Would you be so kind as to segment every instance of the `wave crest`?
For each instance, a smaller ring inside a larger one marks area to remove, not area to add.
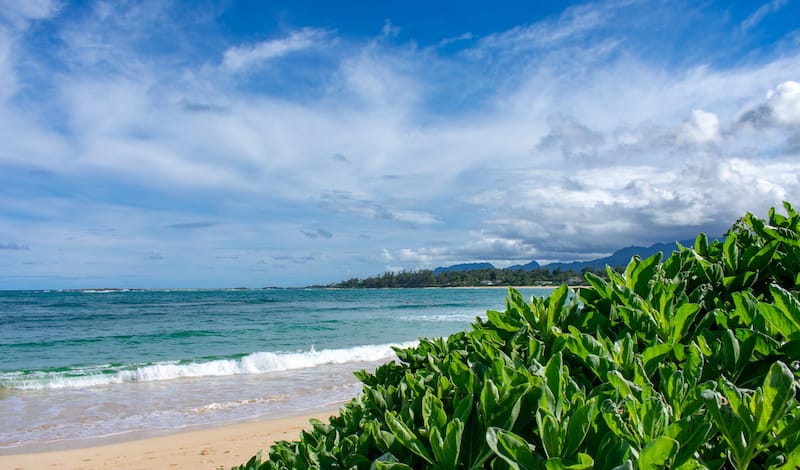
[[[101,366],[52,372],[48,371],[12,372],[0,374],[0,389],[35,390],[45,390],[94,387],[129,382],[147,382],[167,380],[249,374],[261,374],[273,372],[317,367],[322,365],[381,361],[396,358],[393,347],[405,348],[415,346],[417,341],[409,342],[359,346],[341,349],[325,349],[318,351],[312,347],[309,351],[288,353],[262,352],[255,352],[237,359],[221,359],[202,362],[181,363],[177,362],[162,362],[150,364],[121,366],[117,367]]]

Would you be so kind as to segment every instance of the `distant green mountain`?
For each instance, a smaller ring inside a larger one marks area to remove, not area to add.
[[[589,267],[597,269],[604,269],[606,265],[613,267],[626,266],[634,255],[638,255],[642,258],[647,258],[658,252],[662,252],[665,258],[678,249],[677,242],[684,246],[693,246],[695,240],[685,240],[669,243],[657,243],[648,247],[632,246],[625,247],[616,251],[610,256],[582,262],[577,261],[565,263],[552,263],[542,266],[552,271],[558,269],[562,271],[571,270],[575,272],[579,272],[583,269]]]
[[[454,272],[471,271],[485,269],[497,269],[491,263],[485,262],[480,263],[465,263],[453,265],[445,267],[438,267],[434,269],[433,274],[436,275],[446,272]]]
[[[658,252],[662,252],[665,258],[677,249],[677,243],[686,246],[693,246],[695,240],[685,240],[671,243],[657,243],[647,247],[630,246],[619,249],[609,256],[587,261],[558,262],[541,265],[537,261],[532,261],[526,264],[509,266],[505,270],[516,271],[514,270],[531,271],[542,269],[566,271],[572,270],[577,273],[581,272],[584,268],[604,269],[606,265],[614,267],[627,265],[633,255],[637,255],[646,258]],[[439,267],[434,270],[434,275],[445,272],[464,271],[495,268],[491,263],[463,263],[445,267]]]
[[[516,265],[510,266],[504,269],[513,271],[515,270],[532,271],[537,270],[542,268],[537,261],[532,261],[528,263],[523,265]]]

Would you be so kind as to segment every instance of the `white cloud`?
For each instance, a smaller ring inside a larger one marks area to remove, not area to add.
[[[14,65],[12,61],[12,41],[8,32],[5,28],[0,27],[0,103],[3,103],[15,93],[17,87],[16,74],[14,70]]]
[[[795,126],[800,125],[800,82],[794,81],[787,81],[778,85],[774,91],[770,91],[767,96],[767,105],[771,109],[774,120],[779,124],[790,126]]]
[[[41,20],[49,18],[55,15],[60,10],[60,2],[53,0],[0,0],[0,15],[12,24],[16,29],[24,29],[30,21]]]
[[[761,131],[772,128],[792,128],[800,123],[800,84],[796,81],[786,81],[777,85],[774,90],[768,90],[765,101],[751,106],[738,118],[737,126],[753,128]]]
[[[16,69],[20,61],[24,61],[25,53],[19,48],[20,33],[28,28],[31,21],[47,19],[57,14],[60,8],[58,2],[47,0],[32,0],[28,1],[0,0],[0,105],[12,97],[18,90],[18,81]]]
[[[397,37],[400,33],[400,28],[392,24],[392,22],[386,19],[383,26],[381,30],[381,35],[386,38],[393,38]]]
[[[606,2],[599,4],[591,4],[568,7],[556,20],[548,20],[525,26],[518,26],[504,32],[488,35],[480,41],[479,48],[500,51],[504,54],[514,54],[526,49],[548,47],[573,39],[605,23],[617,7],[618,2]]]
[[[692,143],[701,144],[705,144],[714,142],[720,140],[720,126],[719,119],[716,114],[704,111],[699,109],[692,110],[691,118],[683,125],[683,132],[681,136],[682,140]]]
[[[305,28],[298,31],[294,31],[284,38],[268,40],[257,43],[232,47],[225,51],[223,58],[223,66],[234,71],[241,70],[266,61],[284,56],[291,53],[322,46],[329,33],[322,30],[311,28]]]
[[[789,0],[771,0],[771,1],[762,5],[746,19],[740,25],[742,31],[747,31],[755,26],[763,20],[767,15],[778,11],[787,4]]]
[[[646,244],[694,235],[700,228],[716,236],[744,211],[760,212],[783,199],[800,200],[798,150],[789,145],[800,121],[800,84],[790,80],[800,68],[800,53],[722,69],[695,63],[668,68],[645,60],[628,46],[629,38],[596,35],[620,21],[622,2],[577,6],[554,18],[474,39],[473,49],[456,54],[371,38],[361,42],[338,39],[335,33],[306,27],[277,39],[225,49],[211,39],[208,54],[196,62],[147,54],[141,44],[151,21],[173,21],[166,6],[154,18],[142,7],[128,17],[107,3],[85,25],[78,21],[55,34],[65,43],[44,60],[33,55],[24,60],[54,74],[44,92],[26,100],[0,100],[0,165],[20,173],[41,168],[51,179],[30,186],[58,188],[66,197],[80,193],[82,201],[55,202],[40,194],[26,199],[8,188],[0,204],[7,212],[56,223],[24,224],[0,237],[32,248],[14,256],[37,256],[42,245],[54,259],[60,238],[87,236],[67,261],[96,258],[88,245],[137,253],[110,258],[122,265],[157,253],[166,262],[195,266],[191,255],[214,260],[220,245],[251,271],[257,260],[302,260],[308,267],[327,262],[333,280],[351,268],[372,274],[381,266],[414,268],[481,260],[502,264],[597,257],[628,244]],[[0,90],[37,89],[36,74],[15,74],[21,64],[12,33],[0,31]],[[196,230],[184,244],[149,231],[148,224],[163,228],[178,221],[215,221],[209,230]],[[265,68],[256,65],[310,49],[323,65],[311,65],[311,78],[277,60]],[[119,227],[117,234],[80,231],[93,224]],[[62,216],[81,210],[88,214],[67,224]],[[308,254],[324,238],[327,255]],[[279,78],[295,72],[300,84],[281,82]],[[181,38],[179,51],[192,50],[189,38]],[[229,72],[245,70],[253,76],[234,76]]]

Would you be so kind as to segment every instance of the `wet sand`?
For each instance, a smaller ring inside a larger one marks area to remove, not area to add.
[[[108,469],[206,469],[227,468],[244,463],[261,449],[265,458],[269,447],[273,442],[283,440],[297,440],[301,430],[310,428],[309,419],[316,418],[324,421],[337,413],[335,408],[307,415],[234,424],[213,428],[142,439],[72,449],[5,455],[0,455],[0,468],[12,470],[20,469]]]

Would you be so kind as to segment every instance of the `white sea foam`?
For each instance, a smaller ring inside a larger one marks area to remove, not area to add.
[[[0,388],[7,388],[25,390],[45,390],[94,387],[129,382],[147,382],[189,378],[214,377],[247,374],[262,374],[271,372],[310,368],[332,364],[386,361],[396,358],[393,347],[405,348],[415,346],[417,342],[411,342],[358,346],[349,348],[316,350],[312,347],[309,351],[288,353],[258,352],[236,359],[225,359],[190,363],[166,362],[144,365],[126,370],[112,370],[97,368],[59,372],[36,372],[27,374],[11,373],[0,375]]]
[[[420,315],[412,315],[399,317],[399,319],[403,321],[420,322],[462,322],[466,323],[474,321],[476,317],[486,318],[485,314],[478,315],[474,314],[453,313],[451,314],[442,314]]]

